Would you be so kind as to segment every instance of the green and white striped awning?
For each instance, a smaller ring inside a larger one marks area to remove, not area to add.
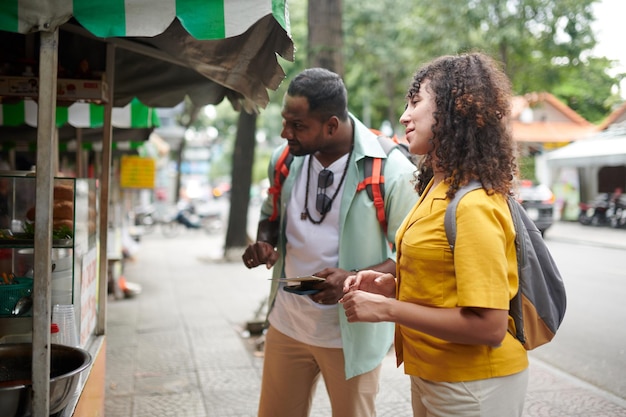
[[[0,11],[0,30],[23,33],[53,30],[73,17],[84,27],[96,36],[104,38],[115,37],[155,36],[165,31],[176,17],[188,33],[197,39],[206,40],[222,39],[239,35],[244,32],[262,17],[271,14],[282,27],[288,31],[286,0],[94,0],[2,0],[2,7]]]
[[[99,128],[104,126],[104,106],[95,104],[78,102],[68,106],[57,106],[56,111],[56,127],[68,125],[78,128]],[[159,119],[156,109],[144,105],[137,98],[123,108],[112,108],[112,126],[118,128],[150,128],[159,126]],[[37,118],[38,104],[32,100],[25,100],[15,103],[0,103],[0,126],[24,126],[37,127]]]
[[[236,109],[245,108],[265,107],[269,101],[268,90],[276,90],[285,76],[277,56],[290,61],[294,60],[294,45],[290,35],[287,0],[0,0],[0,57],[4,54],[2,42],[11,42],[11,37],[2,35],[18,33],[26,35],[36,32],[53,32],[58,29],[65,38],[59,40],[58,47],[72,67],[81,59],[83,42],[77,47],[74,38],[83,37],[88,41],[115,45],[115,84],[113,90],[113,105],[117,107],[127,104],[134,97],[139,97],[142,102],[152,107],[173,107],[187,96],[197,105],[216,104],[227,98]],[[68,44],[75,50],[65,49]]]

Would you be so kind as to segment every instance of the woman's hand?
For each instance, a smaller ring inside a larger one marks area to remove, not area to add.
[[[396,289],[396,283],[395,278],[392,274],[379,272],[372,270],[363,270],[347,278],[344,283],[343,288],[343,293],[359,290],[382,295],[386,297],[395,297]]]
[[[375,294],[359,290],[354,290],[345,294],[340,301],[343,305],[348,322],[374,322],[391,321],[389,312],[391,305],[395,300],[379,294]]]

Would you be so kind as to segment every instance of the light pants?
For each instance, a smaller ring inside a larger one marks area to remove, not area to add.
[[[379,386],[380,365],[372,371],[349,379],[345,379],[343,350],[336,348],[322,348],[301,343],[279,332],[270,326],[266,334],[265,341],[263,375],[258,417],[308,417],[320,372],[323,377],[330,400],[333,417],[375,417],[375,399]]]
[[[527,369],[519,373],[508,376],[472,381],[453,383],[428,381],[415,376],[411,376],[411,392],[414,417],[521,417],[523,412],[525,396],[528,383],[529,371]]]

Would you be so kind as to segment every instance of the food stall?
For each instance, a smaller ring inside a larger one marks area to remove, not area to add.
[[[36,199],[28,236],[18,236],[19,243],[11,242],[11,274],[20,249],[32,249],[31,260],[33,272],[32,303],[31,384],[26,384],[32,393],[29,410],[19,415],[103,415],[106,301],[108,202],[110,197],[112,122],[112,108],[124,106],[136,97],[146,105],[156,107],[175,106],[187,96],[198,105],[215,104],[227,98],[236,109],[252,110],[268,103],[267,89],[276,89],[285,76],[276,56],[293,59],[293,45],[288,32],[286,2],[277,0],[242,0],[234,2],[209,2],[197,0],[155,1],[150,2],[129,0],[116,7],[106,0],[7,0],[0,11],[0,56],[11,61],[1,63],[0,96],[3,102],[29,97],[37,101],[36,169],[33,175],[11,175],[13,195],[17,198],[30,186]],[[100,173],[96,181],[57,177],[58,130],[55,123],[57,105],[76,102],[99,103],[105,106]],[[68,257],[72,266],[71,303],[76,321],[79,347],[91,355],[87,365],[80,362],[74,370],[86,365],[68,402],[59,411],[51,365],[57,365],[57,354],[50,344],[53,288],[52,265]],[[55,190],[67,183],[73,192],[73,229],[62,237],[54,225]]]

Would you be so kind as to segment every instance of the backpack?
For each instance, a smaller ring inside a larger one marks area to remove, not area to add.
[[[518,292],[510,302],[509,314],[513,319],[515,327],[515,332],[509,330],[522,344],[526,350],[531,350],[552,340],[562,321],[566,310],[566,294],[563,282],[559,271],[540,232],[519,202],[513,196],[508,196],[507,200],[514,224],[516,235],[515,241],[518,265],[519,285]],[[453,253],[456,236],[456,209],[459,201],[466,193],[482,187],[481,183],[477,181],[472,181],[468,184],[460,188],[448,205],[444,219],[444,224],[449,245]]]
[[[384,168],[385,158],[378,158],[366,157],[364,161],[364,179],[357,185],[357,192],[365,189],[369,197],[373,202],[376,209],[377,218],[385,235],[387,232],[387,225],[386,216],[384,208]],[[288,175],[290,165],[293,160],[293,155],[289,152],[289,148],[286,147],[278,158],[275,166],[273,183],[267,192],[272,196],[273,210],[272,214],[268,219],[275,222],[278,218],[278,201],[280,197],[283,182]],[[398,149],[410,160],[414,162],[413,157],[410,153],[406,145],[397,141],[397,138],[392,139],[382,135],[377,131],[372,129],[372,132],[380,135],[377,138],[381,146],[387,155],[394,149]]]

